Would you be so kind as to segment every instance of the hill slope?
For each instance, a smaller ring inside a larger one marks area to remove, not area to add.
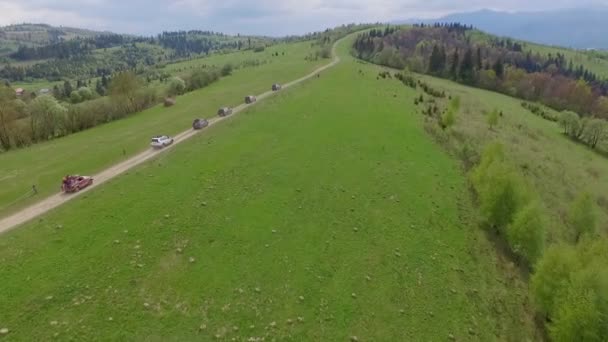
[[[482,340],[505,339],[525,340],[534,338],[533,327],[524,310],[525,289],[517,277],[502,277],[498,261],[483,234],[476,229],[464,178],[457,164],[425,135],[412,103],[415,92],[406,90],[398,83],[381,83],[376,80],[378,68],[349,60],[324,74],[205,132],[155,160],[22,228],[0,238],[0,275],[3,280],[0,318],[15,340],[49,339],[54,335],[73,339],[194,340],[254,340],[258,339],[343,341],[357,335],[357,340],[434,340],[475,338]],[[46,329],[24,329],[33,324],[50,327]],[[341,53],[346,56],[349,46],[344,44]]]

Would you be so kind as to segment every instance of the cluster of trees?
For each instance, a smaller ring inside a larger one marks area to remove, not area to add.
[[[73,103],[59,102],[55,97],[49,94],[41,95],[26,101],[16,98],[14,90],[6,85],[0,85],[0,151],[5,151],[60,137],[128,116],[157,104],[166,96],[175,96],[204,87],[216,81],[221,77],[229,75],[232,70],[230,66],[220,69],[196,69],[184,79],[175,77],[168,80],[166,91],[160,93],[156,87],[145,86],[144,82],[131,71],[118,73],[111,78],[104,78],[108,85],[108,96],[96,97],[90,89],[83,86],[74,90],[69,82],[65,82],[63,92],[71,95],[62,98]]]
[[[459,82],[516,96],[529,101],[538,101],[557,110],[570,110],[587,115],[608,118],[608,81],[599,79],[595,74],[581,66],[576,67],[561,54],[544,56],[523,51],[524,45],[502,40],[486,42],[482,40],[476,42],[466,33],[471,28],[456,24],[409,28],[405,30],[399,30],[387,35],[373,37],[367,33],[359,35],[353,47],[359,58],[397,68],[408,67],[414,71],[452,79]]]
[[[573,201],[567,214],[568,242],[557,244],[545,249],[547,219],[539,201],[519,173],[511,167],[500,144],[492,144],[484,152],[478,165],[471,171],[471,180],[478,197],[481,212],[487,226],[504,239],[517,259],[532,269],[533,273],[530,290],[538,311],[546,320],[550,337],[555,341],[604,341],[608,339],[608,253],[608,239],[597,237],[597,223],[594,200],[588,193],[582,193]]]
[[[550,337],[555,341],[608,341],[608,267],[608,239],[596,237],[596,220],[593,199],[587,194],[582,194],[575,200],[568,213],[568,221],[574,244],[559,244],[549,247],[536,266],[531,282],[532,296],[538,310],[546,319]]]
[[[608,141],[608,122],[602,119],[585,117],[586,118],[581,118],[577,113],[569,111],[565,111],[560,114],[559,121],[560,126],[564,129],[564,133],[573,139],[583,143],[594,149],[602,142]]]
[[[540,206],[539,201],[530,190],[521,175],[510,165],[506,159],[503,147],[499,144],[492,144],[483,153],[479,165],[472,170],[471,181],[477,195],[481,213],[487,227],[497,234],[505,238],[511,250],[525,265],[532,266],[542,256],[545,240],[545,230],[546,220]]]

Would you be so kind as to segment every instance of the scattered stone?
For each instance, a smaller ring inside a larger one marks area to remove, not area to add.
[[[249,328],[251,329],[255,329],[255,325],[250,325]]]
[[[114,244],[119,244],[120,242],[120,240],[114,240]]]
[[[194,257],[190,257],[189,260],[190,263],[194,263],[195,262],[195,258]]]
[[[260,293],[261,291],[262,290],[258,287],[256,287],[255,290],[255,292]]]
[[[138,269],[139,268],[143,268],[144,265],[142,264],[137,264]]]
[[[269,248],[270,246],[271,245],[267,244],[266,243],[265,248]]]
[[[0,330],[0,335],[5,335],[9,333],[9,329],[7,328],[3,328],[1,329]]]
[[[58,321],[51,321],[50,324],[51,326],[55,326],[58,325]]]
[[[232,330],[233,328],[233,331],[237,331],[240,329],[236,326],[233,326]]]
[[[56,225],[56,229],[60,229],[64,227],[62,226],[64,225],[58,224]]]
[[[49,296],[48,296],[44,299],[48,300],[52,300],[53,298],[53,296],[51,295]]]
[[[455,341],[456,339],[454,335],[453,334],[449,334],[448,337],[449,340]]]
[[[273,229],[272,232],[274,234],[278,233],[277,232],[277,231]]]
[[[207,202],[202,202],[201,205],[203,206],[207,206]]]
[[[170,219],[170,215],[168,214],[167,213],[164,217],[168,219],[169,217]]]
[[[452,294],[456,294],[457,292],[457,290],[453,288],[450,290]]]
[[[399,314],[403,314],[401,315],[405,314],[405,310],[403,309],[402,308],[399,312],[401,313]]]
[[[113,321],[113,317],[109,317],[108,320],[109,321]]]
[[[354,227],[353,230],[354,232],[358,232],[359,229],[356,227]]]
[[[293,325],[293,320],[292,319],[288,319],[287,318],[286,323],[291,325],[292,323]]]
[[[305,297],[304,299],[304,296],[299,296],[299,300],[302,301],[304,301]]]
[[[401,257],[401,253],[397,252],[395,252],[395,256],[397,257]]]
[[[297,321],[301,323],[304,322],[304,318],[300,316],[298,316],[297,319]]]
[[[351,293],[351,297],[353,298],[357,298],[357,297],[356,293]]]
[[[124,234],[128,233],[128,230],[124,230],[123,233],[126,233]]]
[[[140,245],[136,245],[135,244],[134,249],[136,249],[136,250],[141,248],[141,246]]]
[[[432,311],[428,313],[430,317],[434,317],[434,313]]]
[[[276,322],[274,321],[270,323],[270,327],[276,327]]]
[[[148,308],[149,307],[149,303],[145,302],[147,303],[142,304],[144,305],[144,307]]]
[[[373,279],[368,275],[367,274],[365,278],[367,281],[371,281]]]
[[[199,330],[206,330],[207,328],[206,324],[202,324],[199,326]]]
[[[358,342],[359,340],[357,336],[351,336],[350,339],[351,342]]]
[[[177,247],[176,252],[181,254],[183,252],[182,248],[178,248]]]
[[[469,328],[468,331],[469,334],[472,335],[476,335],[476,332],[471,328]]]

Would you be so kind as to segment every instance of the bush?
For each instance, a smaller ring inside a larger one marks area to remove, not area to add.
[[[608,240],[604,238],[597,240],[586,240],[575,247],[567,246],[554,246],[548,249],[537,265],[537,270],[532,278],[531,285],[532,296],[539,312],[545,315],[549,324],[548,328],[550,337],[555,341],[608,341],[608,267]]]
[[[518,175],[514,170],[512,170],[504,160],[504,153],[501,145],[495,144],[488,147],[482,156],[481,164],[472,171],[472,182],[479,198],[480,210],[486,224],[494,229],[499,233],[504,233],[504,231],[513,221],[517,212],[529,202],[530,196],[526,189],[524,181]]]
[[[559,122],[560,126],[564,129],[564,133],[573,138],[577,137],[581,126],[580,118],[577,113],[569,111],[565,111],[560,114]]]
[[[86,87],[81,87],[78,89],[78,93],[81,99],[81,101],[91,100],[93,97],[93,93],[90,88]]]
[[[265,46],[262,45],[260,46],[255,47],[253,51],[257,53],[265,51]]]
[[[228,76],[232,74],[233,68],[232,64],[228,63],[224,65],[221,70],[221,76]]]
[[[595,205],[591,195],[587,193],[581,193],[578,197],[572,204],[568,213],[568,224],[572,231],[573,239],[576,243],[585,235],[591,235],[595,234],[597,228],[596,223]]]
[[[75,90],[76,91],[72,91],[70,95],[70,102],[74,103],[74,104],[82,102],[82,99],[79,93]]]
[[[488,113],[487,120],[487,122],[491,130],[492,128],[498,124],[499,117],[499,113],[498,110],[495,109]]]
[[[454,112],[451,108],[445,112],[441,117],[439,123],[441,128],[445,130],[453,126],[455,122],[455,116]]]
[[[538,311],[548,317],[555,311],[556,295],[564,291],[568,287],[570,274],[578,267],[578,263],[574,248],[564,245],[550,246],[536,265],[536,271],[531,280],[531,290],[534,301]]]
[[[531,203],[519,211],[515,216],[512,224],[507,229],[507,240],[512,251],[527,262],[528,266],[533,266],[542,254],[546,235],[545,228],[545,221],[542,212],[536,203]]]
[[[183,94],[186,88],[186,84],[184,80],[178,77],[172,77],[169,81],[169,83],[167,89],[167,95],[171,96],[175,96]]]

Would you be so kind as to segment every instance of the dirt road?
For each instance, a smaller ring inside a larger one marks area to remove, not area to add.
[[[136,166],[172,149],[177,145],[195,135],[206,130],[197,131],[192,129],[188,129],[174,137],[174,144],[161,150],[150,149],[145,151],[92,176],[95,184],[77,193],[71,194],[58,193],[47,198],[18,212],[0,220],[0,234],[10,230],[47,212],[99,186],[120,174]],[[283,85],[283,90],[311,78],[323,71],[334,66],[340,62],[340,58],[335,52],[335,48],[339,41],[334,44],[333,51],[333,58],[332,62],[315,70],[311,73],[303,77]],[[216,117],[209,120],[209,127],[231,117]],[[236,114],[250,106],[255,105],[256,102],[250,105],[242,104],[234,108],[233,115]],[[260,101],[273,95],[276,92],[268,91],[256,97]],[[58,189],[60,181],[58,179]]]

